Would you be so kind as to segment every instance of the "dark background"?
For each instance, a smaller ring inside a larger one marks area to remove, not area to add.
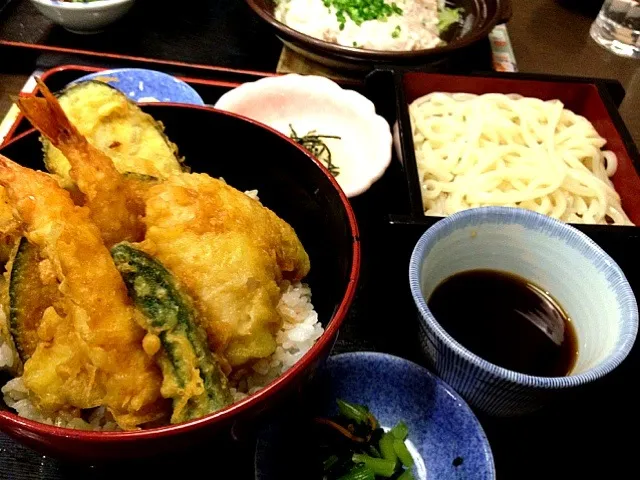
[[[628,359],[611,375],[597,384],[563,399],[536,415],[519,419],[494,419],[479,417],[493,448],[499,478],[517,479],[536,478],[612,478],[635,477],[636,431],[639,418],[635,388],[638,377],[639,354],[637,346]],[[122,53],[256,70],[274,71],[280,51],[280,43],[251,13],[242,0],[228,0],[185,2],[166,8],[153,8],[161,2],[139,0],[130,15],[107,33],[88,37],[75,36],[51,24],[36,12],[27,0],[14,0],[3,12],[0,0],[0,39]],[[363,255],[361,282],[356,299],[341,331],[335,351],[368,350],[388,352],[425,364],[418,343],[414,308],[407,287],[408,254],[425,227],[389,226],[386,214],[402,210],[406,201],[401,170],[395,159],[392,168],[372,190],[353,202],[362,231]],[[190,452],[169,457],[91,466],[62,462],[40,456],[0,434],[0,479],[95,479],[205,476],[213,478],[251,479],[253,474],[253,431],[259,424],[235,432],[241,440],[217,439]],[[517,58],[537,57],[540,65],[547,65],[553,73],[596,74],[607,77],[615,76],[614,61],[606,68],[597,68],[599,50],[583,64],[568,57],[582,55],[580,33],[592,21],[557,8],[552,0],[515,1],[514,16],[531,8],[531,22],[519,22],[512,32]],[[30,72],[38,61],[43,65],[79,62],[106,62],[104,66],[122,66],[122,61],[81,59],[68,53],[37,58],[25,51],[0,47],[0,67]],[[636,277],[637,240],[611,241],[607,248],[630,276]],[[485,45],[466,53],[465,57],[434,67],[450,71],[489,69]],[[381,87],[370,95],[379,100],[378,105],[392,121],[393,111],[388,104],[392,92]],[[551,18],[563,27],[550,33],[542,20]],[[539,44],[525,43],[530,31],[538,32]],[[183,67],[175,67],[175,73],[181,73]],[[214,75],[202,71],[200,76]]]

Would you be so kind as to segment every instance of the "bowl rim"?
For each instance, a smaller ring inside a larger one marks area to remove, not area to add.
[[[490,443],[482,425],[475,413],[461,395],[442,379],[423,366],[405,358],[383,352],[367,351],[353,351],[332,355],[328,358],[321,374],[332,368],[342,368],[341,364],[346,362],[350,364],[359,363],[366,363],[389,362],[395,367],[403,367],[410,368],[415,374],[410,377],[414,378],[419,375],[426,377],[434,384],[436,388],[443,389],[454,404],[461,409],[467,416],[473,420],[483,446],[483,452],[487,461],[487,473],[491,479],[496,479],[495,463]],[[259,444],[263,439],[265,428],[257,436],[254,457],[254,466],[257,467],[259,455]]]
[[[306,46],[310,45],[313,49],[328,52],[333,55],[344,56],[357,61],[373,61],[414,60],[427,56],[437,56],[450,53],[461,48],[467,47],[487,36],[494,27],[501,21],[501,17],[511,17],[511,0],[496,0],[496,10],[492,16],[485,15],[486,21],[482,28],[472,30],[466,35],[444,45],[426,49],[402,51],[365,49],[341,45],[321,40],[298,31],[277,20],[274,14],[258,4],[256,0],[245,0],[253,11],[266,22],[284,35]],[[486,10],[485,0],[478,0],[474,1]]]
[[[306,150],[278,131],[246,117],[206,106],[171,103],[153,103],[144,106],[151,108],[171,108],[208,111],[242,120],[269,131],[293,145],[316,165],[334,186],[346,211],[352,239],[352,261],[347,288],[338,307],[328,322],[324,332],[305,355],[280,376],[258,391],[237,402],[233,403],[222,409],[200,418],[177,424],[132,431],[88,431],[50,425],[21,417],[16,413],[5,410],[0,410],[0,430],[9,425],[49,438],[70,438],[96,444],[111,444],[121,442],[133,442],[146,439],[158,439],[195,431],[213,424],[227,422],[235,416],[276,395],[313,362],[321,351],[333,342],[353,300],[358,282],[361,256],[359,232],[355,214],[347,197],[328,170]],[[37,133],[35,129],[31,129],[17,136],[0,147],[0,154],[8,146],[18,142],[22,138]]]
[[[62,10],[70,10],[74,11],[81,10],[104,9],[111,7],[135,2],[135,0],[95,0],[88,2],[68,2],[61,0],[30,0],[33,2],[48,7],[58,8]]]
[[[490,206],[469,209],[455,213],[437,222],[421,236],[412,253],[409,265],[409,281],[411,293],[420,314],[419,320],[421,327],[429,329],[450,349],[457,355],[474,366],[504,381],[528,387],[551,390],[571,388],[591,382],[609,373],[625,359],[634,345],[638,329],[638,309],[635,297],[626,277],[618,265],[604,250],[585,234],[568,224],[539,213],[519,208]],[[616,280],[615,290],[620,298],[622,314],[627,325],[626,332],[621,332],[620,337],[610,355],[594,367],[578,374],[559,377],[534,376],[514,371],[494,364],[471,352],[454,339],[437,321],[428,307],[421,288],[420,276],[425,255],[437,241],[437,236],[440,231],[466,225],[475,219],[480,219],[482,223],[493,223],[497,220],[503,219],[530,229],[530,224],[534,223],[538,230],[547,231],[551,230],[560,231],[569,244],[583,247],[588,255],[602,260]]]
[[[346,192],[348,198],[353,198],[366,192],[383,176],[391,163],[393,154],[393,137],[389,123],[376,110],[375,104],[368,98],[355,90],[343,87],[332,79],[318,75],[308,74],[289,73],[260,79],[245,83],[223,94],[216,102],[214,107],[232,112],[229,108],[235,108],[239,105],[246,104],[246,96],[256,92],[280,90],[285,91],[289,87],[291,92],[290,96],[294,95],[295,86],[300,86],[300,92],[304,91],[308,97],[327,98],[339,98],[341,105],[356,113],[374,136],[372,140],[379,148],[374,149],[376,162],[367,161],[368,170],[364,169],[360,171],[359,184],[354,186]],[[344,117],[343,113],[337,113],[335,118]]]
[[[158,103],[166,104],[169,103],[176,103],[202,106],[206,105],[203,99],[193,87],[183,80],[174,76],[161,71],[148,68],[132,67],[108,69],[88,73],[68,83],[64,88],[84,82],[93,81],[100,81],[99,77],[107,77],[110,75],[118,75],[126,73],[145,74],[172,81],[179,85],[189,93],[194,101],[198,99],[198,103],[174,101],[166,102],[160,100],[157,102],[141,102],[131,97],[125,92],[119,89],[117,83],[113,85],[109,82],[103,82],[125,94],[129,99],[134,101],[139,104]]]

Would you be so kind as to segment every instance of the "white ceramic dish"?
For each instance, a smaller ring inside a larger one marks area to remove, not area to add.
[[[330,140],[326,142],[332,152],[333,162],[341,170],[336,179],[348,197],[354,197],[364,192],[384,174],[391,160],[392,138],[388,123],[376,113],[372,102],[357,92],[344,89],[334,82],[324,77],[292,74],[283,76],[271,77],[244,84],[222,96],[214,107],[239,114],[263,123],[287,135],[291,135],[291,125],[300,137],[313,130],[319,134],[340,136],[341,140]]]
[[[126,14],[133,5],[135,0],[99,0],[86,3],[82,2],[75,3],[55,0],[31,0],[35,7],[45,16],[55,23],[74,33],[84,34],[93,33],[97,33]]]

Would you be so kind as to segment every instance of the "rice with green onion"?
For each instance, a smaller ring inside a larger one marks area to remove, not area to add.
[[[274,13],[277,20],[297,31],[322,40],[344,46],[374,50],[397,51],[407,51],[433,48],[442,43],[438,26],[439,18],[439,0],[396,0],[392,1],[372,0],[365,2],[358,0],[278,0]]]

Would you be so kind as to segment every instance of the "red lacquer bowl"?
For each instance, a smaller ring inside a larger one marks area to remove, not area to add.
[[[308,353],[294,366],[265,388],[243,400],[208,416],[181,424],[131,432],[91,432],[55,427],[24,419],[7,410],[0,411],[0,429],[21,442],[46,454],[90,461],[154,455],[185,447],[227,431],[235,422],[250,422],[304,386],[328,355],[353,298],[357,283],[360,263],[360,247],[356,220],[348,200],[330,173],[308,153],[286,137],[258,123],[239,116],[204,107],[164,104],[144,106],[145,110],[165,125],[167,134],[178,146],[192,170],[223,178],[230,184],[240,190],[258,189],[261,201],[293,226],[310,256],[312,268],[306,280],[312,289],[314,306],[325,328],[325,332]],[[17,137],[2,148],[0,153],[26,166],[44,170],[38,133],[30,131]]]

